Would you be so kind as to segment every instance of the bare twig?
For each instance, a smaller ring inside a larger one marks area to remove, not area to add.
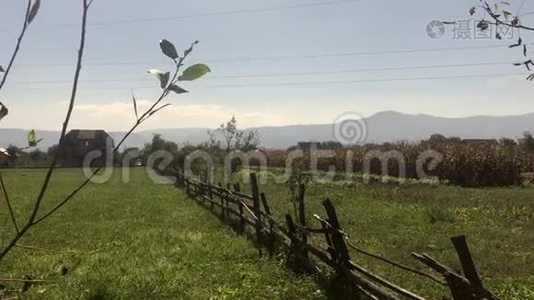
[[[155,102],[139,117],[130,129],[122,138],[112,151],[113,153],[117,152],[125,141],[141,124],[167,105],[157,108],[156,107],[160,104],[162,100],[166,98],[171,90],[171,86],[177,82],[180,69],[183,65],[184,60],[187,58],[195,42],[191,46],[188,51],[186,51],[182,57],[175,61],[175,70],[173,75],[166,88],[162,92]],[[93,171],[90,176],[77,187],[65,198],[46,213],[37,219],[34,220],[32,224],[34,225],[39,223],[54,213],[69,201],[88,184],[89,184],[94,176],[104,167],[101,163],[100,166]]]
[[[169,91],[168,86],[154,103],[151,107],[144,112],[130,129],[123,137],[120,141],[115,147],[112,152],[114,153],[118,151],[120,147],[124,142],[135,130],[140,125],[145,121],[153,115],[149,114],[154,111],[155,107],[167,96]],[[65,198],[54,207],[42,216],[34,221],[33,220],[33,224],[39,223],[51,215],[64,205],[81,190],[88,184],[89,184],[92,179],[103,167],[101,164],[99,167],[94,170],[88,178],[84,181],[76,188]],[[180,67],[185,57],[184,55],[176,64],[176,70],[171,81],[173,83],[176,81]]]
[[[56,167],[59,157],[60,151],[56,151],[56,153],[45,177],[45,179],[26,225],[20,230],[6,247],[0,253],[0,260],[11,250],[29,229],[49,217],[69,201],[90,182],[95,175],[104,167],[103,162],[79,185],[66,197],[47,212],[38,218],[37,216],[45,194],[48,189],[52,175]],[[185,91],[177,91],[177,86],[174,84],[179,80],[178,73],[185,59],[191,51],[194,44],[199,42],[194,42],[189,49],[185,51],[182,57],[173,58],[176,68],[171,80],[167,81],[159,98],[139,117],[131,128],[114,148],[112,152],[116,153],[124,142],[138,126],[162,109],[168,106],[168,103],[158,107],[162,100],[166,98],[171,91],[178,93]],[[85,46],[85,40],[87,16],[88,10],[94,0],[83,0],[83,12],[80,44],[77,63],[68,110],[63,125],[59,141],[59,150],[63,144],[62,142],[65,136],[73,109],[77,91],[78,83],[82,65],[83,54]]]
[[[510,22],[504,21],[500,19],[498,14],[495,13],[489,5],[488,3],[485,3],[482,7],[487,14],[495,21],[494,23],[490,23],[488,24],[497,25],[501,25],[513,28],[523,29],[531,31],[534,31],[534,27],[527,26],[523,25],[519,22],[517,22],[517,24]]]
[[[0,189],[2,190],[10,215],[12,222],[17,233],[20,231],[18,226],[16,220],[10,201],[3,179],[1,172],[0,174]]]
[[[6,68],[1,81],[0,82],[0,90],[1,90],[6,82],[11,69],[18,54],[20,47],[28,26],[28,19],[30,11],[31,5],[31,0],[27,0],[27,6],[24,20],[24,24],[19,35],[15,48],[13,52],[9,63]]]
[[[78,53],[76,69],[75,70],[69,105],[62,128],[59,140],[58,149],[55,153],[54,157],[46,175],[45,179],[38,196],[33,209],[28,223],[32,224],[37,215],[41,203],[45,193],[47,191],[51,177],[55,169],[63,142],[70,120],[74,106],[77,94],[77,90],[82,67],[82,63],[85,46],[86,28],[88,8],[89,8],[87,0],[83,0],[83,8],[81,32],[80,43]]]
[[[86,28],[88,11],[89,7],[88,0],[83,0],[83,7],[81,31],[80,44],[78,52],[77,62],[71,94],[69,106],[61,132],[59,147],[61,147],[61,142],[65,135],[72,112],[76,96],[80,73],[81,72],[83,56],[85,45]],[[10,242],[0,253],[0,260],[11,250],[24,235],[35,223],[34,221],[37,215],[41,203],[48,186],[59,156],[59,151],[57,151],[46,175],[45,179],[30,216],[26,224],[17,233]]]

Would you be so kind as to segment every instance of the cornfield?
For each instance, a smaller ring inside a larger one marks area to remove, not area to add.
[[[337,172],[352,172],[356,174],[369,174],[373,175],[401,177],[413,179],[423,179],[417,172],[418,161],[427,176],[436,176],[440,181],[467,187],[502,186],[523,185],[524,175],[534,171],[534,155],[515,146],[457,143],[422,143],[389,143],[378,145],[367,145],[333,150],[324,157],[317,159],[317,169],[321,171],[327,171],[334,167]],[[268,150],[266,152],[270,167],[285,167],[288,151],[276,150]],[[432,167],[430,158],[426,159],[424,154],[430,151],[441,158],[439,163]]]

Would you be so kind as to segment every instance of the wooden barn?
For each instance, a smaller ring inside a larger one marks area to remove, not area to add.
[[[58,150],[59,152],[59,165],[63,167],[81,167],[86,156],[91,152],[96,150],[100,151],[101,155],[99,158],[92,161],[92,166],[99,165],[102,161],[105,162],[109,155],[111,155],[114,144],[113,139],[103,130],[72,130],[66,134]],[[113,160],[113,157],[108,158]]]
[[[10,165],[11,161],[11,160],[8,154],[7,149],[3,148],[0,148],[0,167],[6,167]]]

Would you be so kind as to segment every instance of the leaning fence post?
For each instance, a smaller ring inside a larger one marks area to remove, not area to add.
[[[462,267],[463,273],[465,277],[477,292],[478,296],[483,297],[487,299],[496,299],[498,298],[489,291],[485,289],[479,276],[467,243],[466,236],[464,235],[461,235],[450,238],[454,246],[456,251]]]
[[[323,204],[327,213],[329,222],[332,227],[331,234],[331,240],[334,247],[338,256],[337,258],[342,264],[346,265],[350,258],[348,251],[340,225],[338,220],[337,215],[335,208],[330,200],[326,199]]]
[[[268,246],[270,253],[271,257],[272,256],[274,249],[274,243],[275,239],[273,229],[274,226],[273,221],[273,217],[269,206],[266,197],[265,193],[261,193],[260,196],[262,203],[264,209],[269,218],[269,235]]]
[[[327,246],[328,246],[327,251],[330,255],[332,259],[335,259],[336,255],[336,253],[332,242],[331,235],[331,230],[326,223],[322,220],[320,221],[322,229],[324,232],[325,242],[326,240]]]
[[[240,226],[240,230],[243,231],[245,230],[245,225],[246,225],[244,217],[244,210],[243,205],[241,201],[239,201],[237,202],[239,210]],[[239,183],[235,183],[237,184],[234,184],[234,191],[239,193],[241,190]]]
[[[241,192],[241,187],[239,182],[237,182],[233,184],[234,188],[235,191],[240,192]]]
[[[347,285],[347,290],[348,294],[352,295],[361,288],[365,290],[370,288],[370,292],[378,299],[396,299],[396,298],[383,291],[377,286],[374,283],[358,279],[355,286],[354,275],[351,271],[351,263],[347,245],[345,241],[345,236],[341,229],[335,208],[330,200],[326,199],[323,204],[328,216],[329,229],[330,235],[326,235],[327,243],[330,241],[333,247],[332,252],[333,256],[332,257],[337,266],[336,271],[338,275]]]
[[[476,286],[482,286],[482,283],[480,279],[478,274],[470,252],[467,243],[465,235],[458,235],[460,236],[455,236],[451,238],[451,240],[454,246],[461,264],[464,275],[468,279],[470,283]]]
[[[290,214],[286,214],[286,221],[288,228],[289,237],[291,241],[291,246],[292,252],[296,253],[298,250],[298,245],[296,234],[296,229],[294,223]]]
[[[209,200],[210,203],[212,199],[212,187],[211,183],[207,183],[207,187],[208,191],[207,197]]]
[[[255,173],[251,173],[250,175],[250,179],[252,192],[253,203],[254,213],[256,217],[255,220],[255,226],[258,245],[260,255],[260,257],[262,253],[261,248],[262,239],[261,234],[262,225],[261,220],[261,211],[260,202],[259,189],[256,175]]]
[[[206,193],[206,189],[207,185],[203,182],[201,181],[199,182],[200,190],[199,192],[200,196],[200,200],[203,204],[205,200],[204,196]]]
[[[298,201],[299,207],[299,220],[300,226],[304,229],[306,226],[305,205],[304,199],[306,186],[304,184],[300,184],[299,187]],[[305,231],[300,229],[300,237],[302,241],[303,244],[307,244],[307,235]],[[308,258],[308,253],[306,249],[303,249],[302,253],[304,257]]]
[[[221,194],[220,200],[221,212],[223,220],[227,221],[226,220],[225,203],[226,197],[230,196],[229,195],[228,190],[225,190],[224,193]]]
[[[187,179],[185,179],[186,193],[188,196],[191,196],[190,191],[190,187],[189,180]]]

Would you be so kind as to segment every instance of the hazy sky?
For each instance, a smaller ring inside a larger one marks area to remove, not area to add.
[[[425,32],[428,22],[435,19],[458,20],[469,19],[468,10],[477,1],[404,1],[262,0],[202,0],[188,1],[166,0],[94,0],[89,19],[88,42],[79,94],[71,127],[125,130],[134,120],[130,94],[132,89],[142,105],[160,93],[156,80],[145,73],[148,68],[170,69],[157,44],[161,38],[169,39],[181,50],[195,40],[201,41],[188,62],[206,62],[213,72],[197,82],[182,85],[192,93],[169,97],[174,106],[144,125],[142,129],[169,127],[213,127],[235,115],[243,126],[333,122],[342,112],[353,111],[366,115],[385,110],[450,116],[519,114],[534,111],[534,83],[525,81],[526,71],[506,63],[521,59],[520,50],[506,48],[512,42],[493,39],[455,39],[451,28],[439,39],[430,39]],[[42,9],[29,30],[15,68],[0,98],[11,110],[0,126],[4,128],[59,129],[65,112],[78,44],[81,0],[43,0]],[[1,0],[0,5],[0,64],[6,65],[20,27],[25,0]],[[534,2],[526,1],[522,11],[534,11]],[[409,80],[421,78],[440,77],[436,79]],[[514,11],[519,1],[512,1]],[[425,49],[442,49],[431,51],[415,51]],[[458,50],[446,50],[442,48],[462,48]],[[520,74],[513,76],[486,76]]]

